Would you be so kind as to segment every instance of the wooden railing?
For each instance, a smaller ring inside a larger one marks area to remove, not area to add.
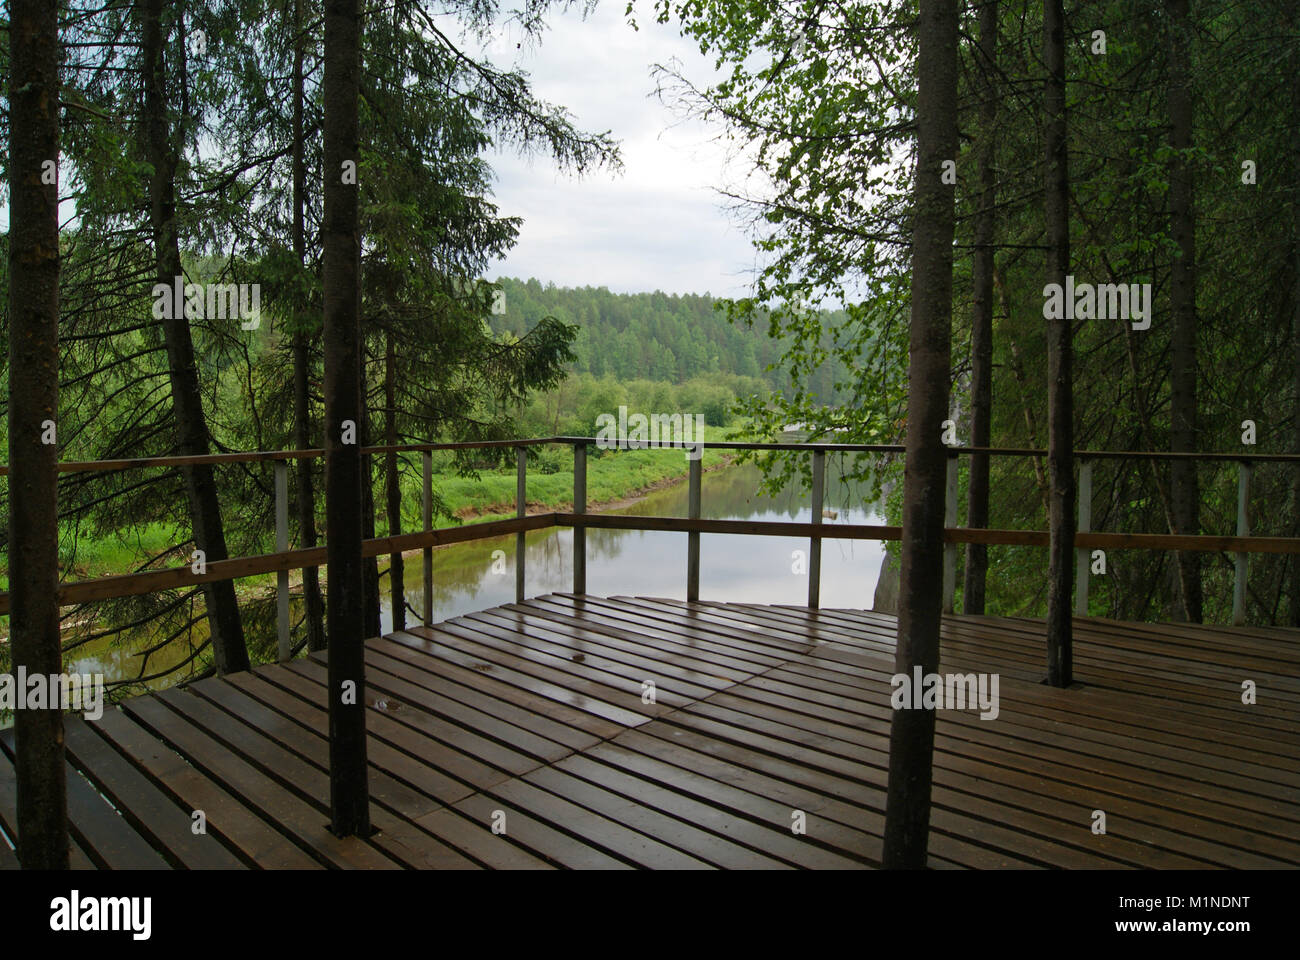
[[[564,526],[573,528],[573,592],[586,593],[586,529],[591,528],[687,532],[687,599],[699,599],[701,533],[808,538],[809,542],[808,607],[819,606],[821,543],[824,538],[885,541],[901,539],[902,527],[876,524],[822,524],[825,484],[825,458],[828,453],[903,454],[906,448],[896,445],[731,442],[661,443],[628,442],[617,449],[711,449],[810,453],[812,459],[811,522],[703,519],[701,515],[701,461],[697,455],[688,464],[688,515],[683,518],[587,513],[586,450],[598,442],[594,438],[561,436],[521,440],[364,447],[362,454],[421,453],[423,461],[422,531],[364,540],[363,556],[372,557],[422,548],[424,621],[433,623],[432,549],[436,546],[516,534],[516,601],[525,599],[525,534],[530,530]],[[1243,623],[1249,553],[1300,553],[1300,538],[1251,536],[1248,511],[1249,487],[1253,462],[1300,463],[1300,455],[1080,451],[1073,456],[1079,461],[1076,614],[1087,615],[1091,549],[1128,548],[1234,552],[1235,556],[1233,623]],[[1118,533],[1091,531],[1092,464],[1104,459],[1225,461],[1239,463],[1237,534],[1233,536]],[[291,656],[288,571],[326,565],[326,547],[288,550],[288,462],[323,457],[318,449],[61,463],[59,472],[84,472],[260,462],[273,462],[276,553],[209,561],[201,574],[187,566],[63,583],[58,590],[62,606],[150,593],[209,582],[276,573],[278,651],[283,660]],[[516,452],[516,517],[435,531],[432,525],[432,455],[435,451],[514,448]],[[957,527],[958,457],[971,455],[1041,457],[1046,451],[1019,448],[950,448],[945,507],[943,609],[953,612],[957,544],[1048,546],[1047,531]],[[569,445],[574,451],[573,511],[526,515],[527,448],[550,444]],[[10,594],[0,592],[0,616],[9,613]]]

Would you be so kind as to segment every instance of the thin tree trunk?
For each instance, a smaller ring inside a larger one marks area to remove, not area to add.
[[[943,527],[947,458],[940,434],[948,412],[950,372],[951,306],[955,189],[942,181],[944,161],[955,160],[957,149],[957,72],[958,0],[921,0],[918,27],[917,163],[913,235],[907,432],[896,672],[912,678],[914,667],[931,674],[938,668],[943,554]],[[923,869],[927,858],[935,717],[933,709],[895,709],[891,723],[887,809],[882,860],[886,868]]]
[[[1172,237],[1180,252],[1172,264],[1171,287],[1172,322],[1170,415],[1171,419],[1171,449],[1177,453],[1197,450],[1196,339],[1196,276],[1194,234],[1194,188],[1192,166],[1187,153],[1192,145],[1193,108],[1190,88],[1188,43],[1190,39],[1189,0],[1168,0],[1167,7],[1170,19],[1168,108],[1171,128],[1170,221]],[[1188,460],[1171,464],[1171,506],[1179,535],[1199,534],[1199,494],[1195,462]],[[1176,553],[1183,593],[1183,615],[1188,621],[1199,622],[1203,619],[1200,555],[1192,550]]]
[[[358,260],[358,277],[355,294],[359,333],[358,376],[360,395],[360,416],[358,422],[359,441],[364,448],[372,443],[372,426],[369,408],[369,395],[367,375],[367,358],[363,305],[363,263],[360,257],[362,242],[360,228],[358,224],[357,238]],[[376,637],[382,634],[378,563],[378,557],[372,556],[363,559],[363,628],[366,637]],[[362,459],[362,534],[364,539],[374,539],[376,535],[374,491],[374,474],[372,457],[366,453]]]
[[[1007,341],[1010,354],[1009,368],[1016,382],[1020,404],[1025,421],[1030,448],[1040,449],[1039,429],[1033,406],[1028,402],[1027,378],[1024,373],[1021,353],[1014,336],[1008,336]],[[1031,457],[1035,478],[1035,486],[1043,505],[1044,515],[1049,511],[1048,485],[1043,460],[1036,454]],[[1005,284],[998,274],[995,263],[993,281],[1003,317],[1011,317]]]
[[[381,611],[378,566],[378,557],[370,556],[363,559],[363,601],[364,609],[363,628],[367,638],[381,635]],[[364,539],[372,539],[376,537],[373,458],[368,453],[362,457],[362,534]],[[362,361],[359,373],[362,407],[358,433],[360,443],[364,448],[372,443],[371,419],[367,402],[368,392],[365,359],[365,339],[362,335],[360,349]]]
[[[391,447],[398,444],[396,388],[396,338],[391,329],[387,334],[385,362],[385,387],[386,425],[385,444]],[[390,450],[385,456],[385,490],[389,536],[400,535],[402,528],[400,478],[398,468],[398,455]],[[396,631],[405,630],[404,563],[400,549],[390,554],[390,591],[392,614],[392,629]]]
[[[1072,351],[1072,321],[1063,316],[1047,320],[1048,375],[1049,580],[1047,622],[1048,683],[1062,688],[1072,683],[1072,593],[1075,521],[1075,493],[1073,468]],[[1065,286],[1069,265],[1069,192],[1067,138],[1064,16],[1062,0],[1044,0],[1044,61],[1047,71],[1044,98],[1045,142],[1045,219],[1048,243],[1047,282]]]
[[[153,170],[150,180],[150,213],[158,282],[170,289],[183,274],[179,245],[174,180],[179,159],[167,115],[168,106],[164,52],[165,35],[161,24],[163,0],[145,0],[142,6],[142,48],[148,156]],[[161,319],[169,364],[169,376],[177,433],[176,450],[179,455],[202,456],[210,453],[210,439],[202,405],[195,355],[188,321],[182,303],[173,303],[170,317]],[[203,587],[216,670],[222,675],[249,669],[249,661],[233,581],[206,582]],[[228,558],[228,554],[213,467],[207,465],[182,468],[196,547],[208,563]]]
[[[991,434],[994,289],[993,285],[996,182],[995,164],[995,128],[997,120],[997,87],[995,76],[997,53],[998,10],[996,0],[985,0],[979,14],[979,44],[976,58],[986,79],[982,87],[981,125],[982,139],[979,167],[980,197],[974,227],[971,406],[972,410],[971,444],[977,447],[988,447]],[[963,592],[963,611],[968,614],[984,614],[988,551],[986,544],[969,544],[967,548]],[[987,528],[989,520],[989,457],[978,453],[971,456],[968,483],[968,527]]]
[[[1033,407],[1027,402],[1027,379],[1024,374],[1022,359],[1018,345],[1013,338],[1007,337],[1011,355],[1010,369],[1016,380],[1030,445],[1032,449],[1039,449],[1039,430]],[[1045,514],[1050,510],[1047,477],[1042,457],[1035,453],[1030,459],[1034,470],[1035,486]]]
[[[344,180],[345,165],[358,160],[358,109],[361,31],[359,0],[325,0],[324,103],[323,333],[325,356],[326,533],[328,573],[328,603],[327,608],[331,807],[333,831],[341,836],[370,834],[365,716],[362,532],[362,460],[356,436],[347,444],[343,433],[349,422],[354,432],[362,419],[358,301],[360,270],[357,185]]]
[[[294,97],[293,112],[293,244],[295,259],[301,268],[306,264],[305,211],[306,197],[306,179],[304,113],[304,46],[302,0],[294,0],[295,48],[293,70]],[[296,325],[293,342],[294,412],[294,443],[299,450],[311,448],[312,425],[310,418],[310,362],[309,339],[300,320]],[[314,460],[298,460],[296,474],[299,546],[305,549],[317,546],[314,489],[312,473]],[[303,570],[303,582],[308,648],[312,652],[325,650],[324,607],[317,567],[308,567]],[[296,304],[295,309],[302,311],[302,304]]]
[[[1126,321],[1123,325],[1129,372],[1134,384],[1134,409],[1137,415],[1143,450],[1155,450],[1154,434],[1149,413],[1149,401],[1142,384],[1142,378],[1139,371],[1135,338],[1138,334]],[[1153,458],[1149,461],[1154,485],[1169,533],[1177,533],[1177,526],[1172,508],[1171,495],[1162,477],[1162,463]],[[1188,592],[1182,581],[1182,567],[1175,561],[1173,568],[1178,584],[1180,598]],[[1113,283],[1115,275],[1113,270],[1107,270]],[[1167,595],[1172,595],[1172,585]]]
[[[1292,322],[1293,382],[1295,397],[1293,409],[1294,425],[1294,452],[1300,455],[1300,186],[1293,193],[1291,224],[1294,234],[1293,243]],[[1288,558],[1291,564],[1289,625],[1300,628],[1300,556],[1292,554]],[[1293,466],[1291,498],[1292,502],[1293,536],[1300,536],[1300,462]],[[1291,86],[1292,126],[1300,129],[1300,55],[1294,61]],[[1293,186],[1300,185],[1300,144],[1292,144]],[[1292,7],[1292,30],[1300,26],[1300,17]]]
[[[46,677],[63,673],[58,597],[57,437],[49,434],[58,417],[59,359],[58,336],[60,263],[57,172],[47,164],[57,164],[60,146],[58,68],[60,56],[56,5],[40,0],[12,0],[10,26],[11,46],[9,168],[10,201],[8,406],[10,635],[13,670]],[[68,870],[69,863],[64,727],[61,707],[15,710],[17,847],[22,867],[31,870]]]

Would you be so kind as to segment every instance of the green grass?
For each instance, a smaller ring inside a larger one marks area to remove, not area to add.
[[[632,450],[589,453],[587,468],[587,498],[590,505],[622,499],[655,485],[686,477],[690,463],[682,451]],[[479,479],[459,477],[453,474],[434,474],[433,484],[449,510],[457,515],[468,510],[483,516],[506,516],[515,514],[516,474],[512,471],[483,472]],[[573,473],[571,467],[548,474],[529,471],[526,483],[527,499],[530,505],[544,509],[567,509],[573,502]],[[706,450],[702,459],[705,470],[723,462],[726,454],[716,450]],[[419,503],[413,490],[405,499],[407,504]],[[411,510],[408,517],[414,521],[419,512]],[[437,526],[451,526],[452,522],[444,521]]]
[[[587,478],[588,504],[593,506],[623,499],[654,486],[685,478],[690,464],[683,451],[667,450],[592,451],[588,453]],[[137,568],[147,557],[156,556],[185,535],[167,524],[157,523],[96,539],[83,536],[76,542],[76,570],[68,578],[78,580],[128,573]],[[516,478],[514,469],[482,471],[477,479],[449,473],[434,474],[433,486],[450,512],[474,522],[515,515]],[[560,450],[544,452],[538,460],[530,460],[527,481],[527,499],[533,510],[567,510],[572,506],[573,478],[571,454]],[[415,472],[403,477],[403,522],[406,532],[419,529],[422,480]],[[725,462],[725,451],[705,450],[702,463],[706,470]],[[387,535],[386,519],[381,506],[376,515],[377,535]],[[62,545],[62,560],[66,565],[73,543],[66,532]],[[0,590],[8,590],[7,563],[0,563]],[[441,528],[459,525],[456,520],[441,518],[434,525]],[[266,543],[261,549],[272,552],[274,544]]]
[[[174,527],[161,523],[153,523],[136,530],[129,530],[98,539],[80,538],[76,544],[76,565],[78,578],[99,577],[130,572],[147,558],[161,554],[185,536]],[[62,543],[61,562],[66,564],[71,554],[72,542],[66,535]]]

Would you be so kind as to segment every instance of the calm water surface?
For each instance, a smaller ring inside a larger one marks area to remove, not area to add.
[[[801,604],[807,599],[807,575],[795,572],[794,551],[803,551],[805,568],[809,541],[798,538],[702,534],[700,596],[706,600]],[[587,534],[587,590],[596,595],[628,594],[685,599],[687,533],[590,529]],[[514,534],[470,544],[459,544],[434,551],[435,618],[444,619],[514,601]],[[760,472],[751,464],[706,473],[702,479],[702,517],[713,519],[809,522],[812,516],[807,496],[787,491],[771,498],[758,492]],[[870,608],[884,553],[882,542],[826,539],[822,548],[821,605]],[[529,596],[572,589],[572,529],[531,531],[526,538],[526,591]],[[839,479],[828,461],[825,507],[837,516],[824,516],[824,524],[884,523],[881,515],[863,503],[861,494]],[[686,516],[688,485],[683,481],[609,513],[651,516]],[[405,589],[409,623],[423,615],[422,558],[419,554],[405,558]],[[385,631],[391,630],[391,610],[386,588],[381,620]]]
[[[807,573],[795,572],[794,551],[802,551],[805,570],[808,540],[799,538],[701,534],[701,599],[744,602],[804,604],[807,596]],[[591,529],[587,535],[587,590],[596,596],[625,594],[685,599],[687,533]],[[514,601],[514,534],[434,550],[435,618],[446,619]],[[772,498],[758,492],[761,475],[753,464],[712,471],[702,477],[702,516],[713,519],[807,522],[812,518],[807,495],[786,491]],[[143,670],[140,652],[159,643],[159,637],[125,634],[77,647],[64,657],[67,672],[104,674],[106,681],[128,680],[178,667],[193,654],[185,643],[173,641],[151,655]],[[826,607],[871,607],[884,553],[880,541],[823,540],[821,602]],[[556,528],[530,532],[526,540],[526,589],[529,596],[572,589],[572,529]],[[825,506],[837,515],[823,517],[825,525],[885,522],[836,472],[836,462],[828,460]],[[647,516],[686,516],[687,486],[684,480],[611,512]],[[405,590],[410,625],[423,617],[422,556],[418,553],[405,558]],[[274,599],[270,597],[240,603],[247,624],[262,618],[266,630],[274,630]],[[386,573],[381,580],[383,631],[392,630],[390,597]],[[187,671],[144,683],[151,690],[175,684]],[[293,596],[293,618],[301,617],[301,595]],[[195,644],[205,638],[202,622],[194,630]]]

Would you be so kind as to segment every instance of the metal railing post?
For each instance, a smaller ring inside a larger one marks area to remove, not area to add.
[[[526,551],[525,532],[521,530],[516,533],[515,562],[515,593],[517,604],[525,600],[525,557]],[[526,482],[527,447],[517,447],[517,517],[522,518],[526,516],[527,503]]]
[[[1235,553],[1235,570],[1232,621],[1232,625],[1244,625],[1248,568],[1248,554],[1243,551]],[[1239,465],[1239,472],[1237,518],[1237,536],[1246,537],[1250,535],[1248,503],[1249,497],[1249,489],[1252,467],[1250,461],[1242,461]]]
[[[586,477],[587,450],[585,443],[574,443],[574,477],[573,512],[578,515],[585,515],[587,506]],[[586,594],[586,527],[576,523],[573,528],[573,592],[578,595]]]
[[[955,453],[948,453],[944,518],[944,528],[956,528],[958,514],[958,489],[959,483],[958,460]],[[955,596],[957,544],[953,542],[946,542],[944,546],[943,559],[943,613],[954,613]]]
[[[825,460],[825,451],[817,450],[812,453],[812,486],[811,495],[812,523],[818,526],[822,524],[823,516]],[[808,606],[812,609],[819,608],[821,558],[822,540],[820,536],[813,536],[810,540],[810,548],[808,570]]]
[[[689,531],[688,535],[687,582],[687,601],[698,601],[699,597],[700,562],[700,535],[698,531]],[[701,457],[690,460],[688,479],[688,519],[699,519],[701,514],[701,494],[702,452]]]
[[[288,461],[276,460],[273,464],[275,502],[275,540],[277,553],[288,552]],[[290,613],[289,570],[277,570],[277,647],[278,659],[283,663],[292,657],[292,645],[290,631]]]
[[[1078,532],[1084,533],[1090,532],[1092,500],[1092,462],[1086,459],[1081,462],[1079,472],[1078,505]],[[1075,615],[1082,617],[1089,616],[1089,596],[1090,550],[1079,546],[1076,550],[1076,577],[1077,585]]]
[[[424,620],[426,627],[432,627],[434,620],[433,565],[433,550],[431,545],[422,550],[422,573],[424,604]],[[423,530],[426,534],[432,532],[432,474],[433,468],[431,451],[423,451],[423,467],[422,518]]]

